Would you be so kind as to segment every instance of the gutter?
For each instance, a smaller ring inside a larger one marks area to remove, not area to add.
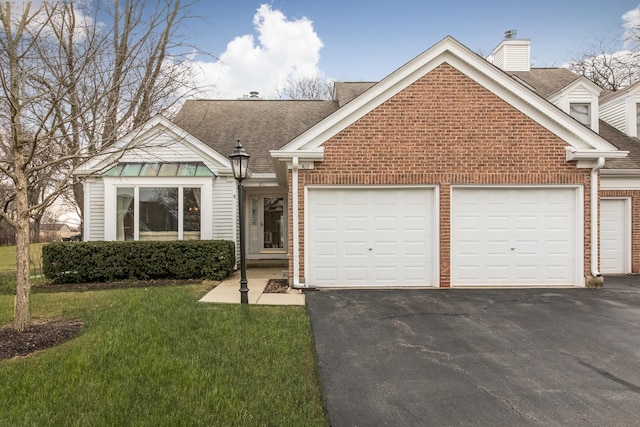
[[[299,289],[306,287],[304,284],[300,284],[299,280],[300,268],[300,259],[299,224],[299,188],[298,181],[299,157],[292,157],[292,199],[293,241],[293,288]]]
[[[599,191],[598,180],[598,173],[605,163],[605,157],[598,157],[596,164],[591,170],[590,175],[590,190],[591,195],[590,199],[591,217],[591,273],[593,277],[598,278],[602,276],[598,268],[599,254],[599,233],[598,202],[599,198],[598,195]]]

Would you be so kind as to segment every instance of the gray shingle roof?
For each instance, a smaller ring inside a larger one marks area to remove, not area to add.
[[[547,98],[568,85],[580,77],[580,76],[564,68],[533,68],[527,72],[509,72],[510,75],[516,77],[531,86],[542,97]]]
[[[285,144],[338,109],[338,103],[334,101],[259,100],[241,100],[187,100],[173,121],[183,129],[224,156],[228,156],[232,151],[236,141],[240,140],[246,150],[250,155],[250,170],[254,173],[274,173],[274,166],[269,151],[281,148]]]
[[[376,84],[376,82],[334,82],[334,96],[338,103],[340,107],[344,106],[346,104],[356,98],[370,88]]]
[[[629,151],[627,158],[607,160],[603,169],[640,169],[640,139],[628,136],[602,120],[600,120],[600,135],[615,146],[622,151]]]

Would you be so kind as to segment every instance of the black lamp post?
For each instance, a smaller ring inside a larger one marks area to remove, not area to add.
[[[239,139],[238,140],[231,155],[229,156],[231,163],[234,176],[237,181],[238,187],[239,224],[240,255],[241,273],[240,287],[241,299],[241,304],[248,304],[248,290],[246,275],[245,242],[244,233],[244,222],[245,222],[243,206],[243,186],[242,181],[247,177],[248,163],[250,157],[242,146]]]

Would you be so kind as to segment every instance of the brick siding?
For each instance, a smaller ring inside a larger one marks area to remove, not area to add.
[[[590,241],[589,190],[589,170],[579,169],[565,160],[565,142],[537,123],[451,66],[444,63],[324,143],[324,161],[315,163],[315,170],[299,170],[300,242],[300,280],[304,281],[304,188],[308,185],[326,184],[339,185],[434,184],[440,187],[440,286],[450,286],[450,189],[454,184],[571,184],[584,186],[584,273],[589,274]],[[292,247],[292,224],[289,228],[290,248]],[[293,273],[291,256],[289,272]],[[293,199],[290,192],[290,210]]]

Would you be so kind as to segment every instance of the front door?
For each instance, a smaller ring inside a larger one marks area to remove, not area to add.
[[[286,251],[286,244],[285,233],[286,227],[284,213],[284,197],[280,196],[260,196],[262,213],[261,218],[261,233],[262,239],[260,252],[265,253],[281,253]]]

